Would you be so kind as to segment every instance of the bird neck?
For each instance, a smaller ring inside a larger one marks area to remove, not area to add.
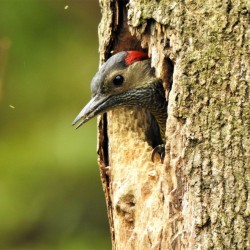
[[[168,104],[165,97],[165,91],[163,87],[161,79],[151,78],[149,82],[142,87],[132,90],[129,94],[124,96],[123,105],[130,106],[139,106],[148,110],[152,114],[156,121],[158,125],[160,132],[162,141],[165,142],[166,118],[167,120],[167,106]]]
[[[165,93],[161,80],[157,80],[157,81],[150,85],[152,86],[151,91],[151,98],[150,102],[147,102],[146,107],[154,117],[156,121],[158,124],[162,140],[165,143],[166,120],[167,118],[167,106],[168,104],[166,100]]]

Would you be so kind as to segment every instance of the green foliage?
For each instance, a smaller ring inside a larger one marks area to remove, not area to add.
[[[90,122],[77,131],[71,127],[71,123],[90,96],[89,83],[98,66],[98,58],[97,27],[100,17],[97,1],[82,1],[72,0],[68,1],[30,0],[0,0],[0,44],[3,39],[10,41],[10,48],[8,52],[8,60],[4,71],[2,100],[0,100],[0,154],[0,249],[110,249],[110,243],[106,212],[97,163],[96,146],[96,130],[95,121]]]

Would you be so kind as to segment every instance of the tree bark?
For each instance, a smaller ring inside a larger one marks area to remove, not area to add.
[[[150,127],[150,117],[146,110],[122,108],[108,112],[98,120],[99,137],[98,148],[101,176],[106,197],[112,237],[113,249],[250,249],[249,217],[250,213],[250,175],[249,171],[250,141],[250,108],[249,101],[250,57],[249,53],[250,35],[250,6],[248,1],[240,0],[217,1],[213,0],[204,1],[142,0],[121,1],[115,0],[100,0],[102,19],[99,27],[100,51],[101,64],[114,52],[125,50],[145,49],[152,59],[152,67],[155,67],[157,76],[163,79],[167,98],[169,102],[166,126],[166,154],[163,164],[151,161],[151,146],[147,143],[146,132]],[[172,73],[171,64],[175,67]]]

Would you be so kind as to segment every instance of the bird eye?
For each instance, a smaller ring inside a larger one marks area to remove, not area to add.
[[[116,75],[113,80],[113,84],[116,86],[121,86],[123,83],[124,79],[122,75]]]

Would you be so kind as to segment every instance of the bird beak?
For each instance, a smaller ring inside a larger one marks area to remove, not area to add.
[[[109,99],[109,96],[99,96],[97,95],[91,99],[81,111],[75,119],[72,124],[72,125],[76,125],[78,122],[76,129],[78,128],[89,120],[97,115],[102,113],[105,111],[106,107],[107,100]]]

